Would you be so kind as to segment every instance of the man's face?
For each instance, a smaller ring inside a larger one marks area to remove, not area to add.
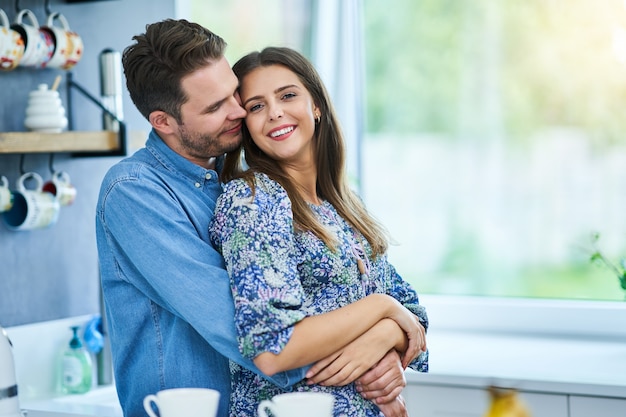
[[[209,158],[219,156],[236,149],[241,141],[241,125],[246,113],[242,107],[237,93],[238,81],[226,59],[222,57],[221,59],[181,79],[181,86],[188,98],[181,108],[181,115],[182,123],[177,125],[178,144],[170,144],[182,156],[204,167]]]

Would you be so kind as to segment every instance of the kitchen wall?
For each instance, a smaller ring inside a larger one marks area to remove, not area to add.
[[[52,161],[54,169],[67,171],[78,191],[75,203],[62,209],[57,223],[49,229],[25,232],[12,232],[0,221],[0,326],[12,326],[95,313],[99,313],[99,283],[94,224],[95,209],[100,181],[107,170],[119,157],[75,157],[69,154],[54,154]],[[72,70],[74,80],[95,96],[100,96],[99,53],[107,47],[121,52],[132,40],[133,35],[144,32],[145,24],[175,16],[175,0],[108,0],[77,2],[49,0],[49,10],[61,12],[67,19],[72,29],[81,35],[85,45],[83,58]],[[59,73],[64,76],[59,88],[64,105],[67,94],[65,72],[51,69],[38,70],[19,67],[12,72],[0,72],[0,132],[25,131],[23,123],[28,93],[42,83],[51,84]],[[0,174],[8,178],[12,187],[22,171],[35,171],[46,179],[50,177],[50,154],[0,154]],[[76,91],[72,91],[74,130],[100,130],[102,126],[101,111]],[[45,0],[0,0],[0,6],[12,22],[16,15],[16,6],[33,10],[40,24],[46,22]],[[124,116],[129,132],[148,131],[149,126],[137,111],[124,90]]]

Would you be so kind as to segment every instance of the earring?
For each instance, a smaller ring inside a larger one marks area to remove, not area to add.
[[[319,124],[321,120],[321,116],[320,114],[316,112],[315,115],[315,122]]]

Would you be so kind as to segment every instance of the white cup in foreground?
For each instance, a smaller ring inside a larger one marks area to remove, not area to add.
[[[13,194],[13,205],[9,210],[2,213],[3,218],[8,228],[15,231],[22,231],[46,228],[56,223],[60,210],[60,205],[56,198],[51,194],[42,190],[43,180],[37,173],[30,172],[24,174],[18,179],[17,186],[17,190]],[[32,179],[36,182],[36,186],[31,189],[26,189],[25,182],[27,179]]]
[[[153,408],[153,403],[158,409],[160,417],[216,417],[218,408],[220,393],[215,390],[204,388],[175,388],[160,391],[155,395],[150,394],[145,397],[143,403],[145,410],[150,417],[158,417]]]
[[[268,417],[267,410],[270,410],[273,416],[278,417],[333,417],[333,411],[334,399],[333,394],[317,392],[293,392],[274,396],[271,400],[264,400],[259,404],[258,409],[259,417]]]

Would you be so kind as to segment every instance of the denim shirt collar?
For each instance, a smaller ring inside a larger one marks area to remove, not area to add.
[[[215,179],[220,172],[223,165],[223,156],[218,157],[216,161],[216,170],[204,168],[191,162],[174,151],[162,140],[156,131],[152,129],[146,143],[146,149],[167,169],[173,172],[178,172],[193,181],[202,181],[207,177],[207,173],[211,173]]]

